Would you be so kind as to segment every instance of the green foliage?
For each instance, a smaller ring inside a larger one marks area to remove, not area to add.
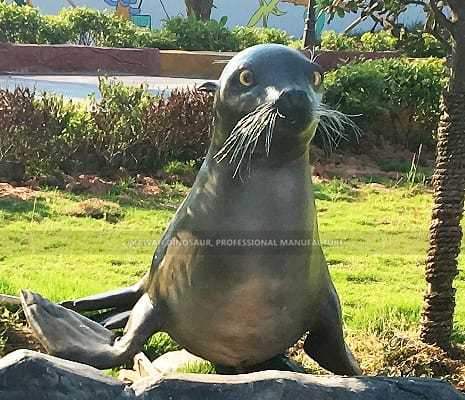
[[[183,162],[176,160],[172,160],[174,161],[171,161],[163,167],[163,172],[168,175],[188,175],[196,172],[196,167],[195,162],[191,160],[192,161]]]
[[[446,47],[431,34],[425,33],[420,30],[407,30],[402,33],[399,39],[393,36],[389,32],[383,31],[373,32],[367,32],[360,35],[346,35],[332,31],[327,31],[323,32],[322,37],[321,48],[326,50],[343,51],[357,50],[362,51],[379,51],[398,50],[404,53],[406,56],[418,58],[427,57],[445,57],[447,53]]]
[[[274,43],[286,45],[290,44],[293,38],[286,32],[282,30],[274,28],[246,27],[239,26],[234,28],[232,32],[233,34],[239,42],[239,46],[241,49],[250,47],[259,44]]]
[[[216,373],[216,369],[214,365],[208,361],[204,360],[198,360],[200,361],[195,361],[188,363],[184,366],[178,369],[176,372],[183,373],[207,374],[214,374]]]
[[[356,37],[341,34],[331,30],[322,32],[321,43],[321,48],[325,50],[343,51],[348,50],[353,50],[357,49],[357,41]]]
[[[418,60],[413,62],[407,59],[382,59],[351,63],[327,74],[325,80],[326,88],[325,101],[329,104],[348,114],[361,116],[354,119],[357,124],[365,131],[369,130],[371,134],[382,135],[385,139],[395,143],[400,143],[415,151],[420,143],[431,145],[433,140],[440,114],[440,99],[442,90],[446,83],[446,77],[444,61],[436,59]]]
[[[71,43],[85,45],[92,45],[112,47],[154,47],[171,49],[176,47],[174,37],[165,31],[153,31],[135,26],[132,22],[121,18],[115,15],[102,12],[88,8],[69,8],[61,11],[59,15],[54,17],[49,17],[49,21],[55,29],[58,28],[58,32],[63,32],[60,39],[62,43]],[[53,36],[44,38],[48,42],[54,41]]]
[[[28,6],[22,7],[0,2],[0,41],[19,43],[63,44],[67,43],[72,44],[104,46],[109,47],[138,48],[144,47],[166,49],[202,50],[221,51],[237,51],[257,44],[268,43],[290,44],[292,39],[285,31],[269,28],[255,28],[239,27],[230,32],[226,26],[227,18],[223,17],[220,21],[204,21],[194,18],[185,18],[177,17],[164,21],[162,29],[158,30],[151,30],[137,27],[130,21],[121,18],[115,15],[88,8],[65,8],[57,16],[41,16],[36,9]]]
[[[321,48],[326,50],[343,51],[351,51],[355,50],[364,51],[381,51],[396,50],[397,48],[398,39],[394,37],[388,32],[384,31],[374,32],[366,32],[359,36],[353,35],[346,35],[332,31],[324,31],[322,37]]]
[[[447,49],[444,44],[439,41],[432,35],[419,30],[414,30],[402,35],[399,44],[399,48],[403,50],[407,56],[414,57],[446,57],[447,53]]]
[[[18,6],[16,3],[8,4],[0,2],[0,42],[37,43],[41,24],[41,17],[37,9],[27,6]]]
[[[397,44],[397,39],[388,32],[384,31],[374,32],[376,33],[368,32],[361,35],[360,40],[361,45],[361,49],[367,51],[383,51],[392,50],[396,48]]]
[[[192,17],[186,18],[176,17],[165,21],[163,29],[174,35],[178,47],[183,49],[192,50],[207,50],[214,51],[218,50],[227,51],[234,51],[238,50],[238,44],[236,39],[224,25],[214,20],[202,21]]]
[[[144,352],[150,359],[154,359],[166,353],[179,350],[182,348],[171,339],[169,335],[163,332],[159,332],[152,336],[149,341],[145,346]]]
[[[0,127],[0,159],[27,160],[28,172],[34,174],[42,171],[55,169],[71,151],[69,140],[73,133],[69,125],[73,115],[77,112],[78,107],[66,101],[61,97],[43,94],[39,100],[34,93],[26,89],[17,88],[14,92],[0,91],[0,108],[1,112]]]
[[[251,17],[247,25],[250,26],[255,26],[261,21],[264,28],[268,27],[268,20],[271,15],[280,16],[287,14],[278,8],[278,4],[280,3],[280,0],[259,0],[259,7]]]
[[[143,172],[153,172],[172,160],[197,160],[204,156],[209,140],[209,132],[212,119],[212,97],[197,90],[173,91],[167,99],[152,96],[142,87],[129,87],[117,82],[100,80],[101,101],[90,99],[90,104],[76,104],[65,100],[61,97],[44,94],[39,97],[30,90],[0,91],[0,159],[20,160],[24,162],[29,174],[50,173],[58,169],[70,173],[78,172],[111,173],[121,168]]]
[[[346,182],[337,178],[333,178],[332,180],[323,184],[314,184],[315,198],[319,200],[336,201],[353,201],[356,197],[356,192],[353,186]]]

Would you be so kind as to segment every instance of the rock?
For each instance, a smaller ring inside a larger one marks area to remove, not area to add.
[[[204,362],[203,359],[192,354],[183,349],[183,350],[169,352],[159,357],[152,362],[152,366],[158,373],[163,374],[172,373],[188,367],[190,365]]]
[[[89,193],[97,195],[107,194],[114,186],[114,182],[107,181],[99,177],[91,175],[80,175],[76,177],[68,177],[66,184],[66,190],[76,194],[85,193]]]
[[[92,367],[25,350],[19,350],[0,360],[0,400],[61,400],[65,399],[82,400],[159,400],[163,399],[182,400],[327,400],[465,400],[465,396],[446,383],[437,380],[412,378],[316,376],[289,372],[267,371],[250,374],[228,376],[224,375],[176,374],[161,377],[149,377],[138,381],[130,387],[107,376]]]
[[[167,376],[157,381],[143,380],[136,382],[133,386],[137,399],[144,400],[172,399],[207,400],[323,400],[465,400],[465,396],[461,394],[446,383],[437,380],[412,378],[356,377],[324,376],[315,376],[290,372],[270,371],[231,376],[213,375],[180,374]]]
[[[62,400],[66,399],[81,400],[113,400],[133,399],[134,395],[131,389],[126,388],[122,383],[106,376],[98,370],[88,366],[64,360],[43,354],[27,350],[16,350],[0,360],[0,400]]]
[[[0,181],[9,182],[9,183],[16,182],[21,182],[24,180],[25,172],[25,168],[24,164],[20,161],[12,161],[0,160]]]

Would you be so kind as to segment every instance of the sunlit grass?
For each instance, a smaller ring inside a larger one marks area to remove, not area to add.
[[[102,198],[120,204],[123,217],[116,222],[103,219],[82,218],[70,215],[69,210],[91,196],[78,196],[52,190],[41,192],[41,197],[27,201],[0,200],[0,292],[17,296],[21,288],[28,288],[56,301],[83,296],[134,283],[148,270],[156,244],[188,189],[180,184],[163,187],[163,195],[156,197],[139,197],[132,192],[129,185]],[[417,330],[425,284],[423,274],[431,207],[431,195],[427,189],[398,187],[373,189],[371,185],[348,183],[334,180],[316,185],[320,236],[334,282],[341,298],[345,323],[351,343],[370,334],[377,335],[396,329],[400,331]],[[458,290],[454,339],[465,344],[465,272],[461,271],[455,283]],[[153,357],[177,348],[164,336],[155,336],[145,350]],[[460,265],[464,263],[464,256],[460,256]]]

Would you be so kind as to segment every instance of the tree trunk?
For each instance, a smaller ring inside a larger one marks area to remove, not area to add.
[[[453,280],[458,273],[457,258],[460,251],[462,232],[460,225],[464,207],[465,185],[465,44],[457,42],[453,46],[453,52],[451,62],[451,80],[443,95],[442,114],[438,129],[436,165],[432,181],[433,187],[433,205],[432,222],[430,227],[429,246],[426,263],[426,280],[428,285],[424,300],[424,305],[422,315],[421,338],[424,342],[437,345],[446,350],[450,347],[455,303],[455,289],[453,285]]]
[[[185,0],[186,9],[188,17],[194,17],[206,21],[210,19],[211,15],[211,11],[213,7],[213,0]]]
[[[317,45],[316,30],[315,0],[309,0],[307,7],[307,16],[306,16],[304,32],[303,39],[304,48],[306,49],[308,48],[313,49]]]

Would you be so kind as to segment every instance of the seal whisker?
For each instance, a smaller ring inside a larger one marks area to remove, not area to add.
[[[239,152],[242,148],[242,154],[239,160],[234,173],[233,176],[234,177],[240,169],[243,160],[251,144],[254,143],[253,147],[249,154],[249,163],[248,168],[249,174],[251,169],[250,165],[252,156],[258,142],[260,136],[266,127],[269,117],[272,114],[268,111],[269,112],[263,114],[262,117],[256,124],[244,137],[249,136],[245,146],[240,145],[236,151]]]
[[[271,143],[275,125],[276,119],[279,114],[278,110],[277,109],[271,116],[271,118],[268,126],[266,138],[266,144],[265,149],[266,147],[266,154],[268,158],[270,151],[271,147]]]
[[[231,150],[230,146],[234,147],[234,145],[238,143],[236,142],[244,132],[247,132],[247,129],[254,124],[255,118],[257,114],[259,115],[265,109],[269,107],[268,103],[258,107],[253,111],[242,118],[238,122],[229,136],[223,145],[223,147],[219,150],[215,156],[218,162],[223,160]]]
[[[360,129],[352,120],[353,115],[348,115],[335,109],[329,109],[325,104],[320,104],[315,110],[315,116],[320,120],[318,128],[323,133],[325,138],[329,145],[329,150],[332,151],[338,146],[341,140],[348,140],[347,130],[352,130],[354,133],[357,140],[361,135]]]
[[[252,157],[255,151],[262,133],[265,132],[265,152],[267,157],[269,156],[271,147],[271,142],[276,119],[279,115],[275,102],[268,102],[258,107],[254,110],[240,119],[237,123],[219,151],[215,155],[214,157],[218,163],[229,157],[229,164],[237,163],[235,169],[233,176],[234,177],[239,173],[243,162],[248,153],[247,169],[250,175]]]
[[[263,122],[262,126],[260,126],[260,130],[257,130],[257,133],[252,137],[249,140],[250,143],[253,143],[252,147],[249,153],[248,165],[248,169],[249,175],[250,177],[251,167],[251,163],[252,157],[258,144],[259,139],[261,135],[261,134],[265,129],[268,130],[270,125],[271,120],[275,111],[275,109],[270,107],[270,111],[264,115]],[[267,134],[268,136],[268,131]]]

